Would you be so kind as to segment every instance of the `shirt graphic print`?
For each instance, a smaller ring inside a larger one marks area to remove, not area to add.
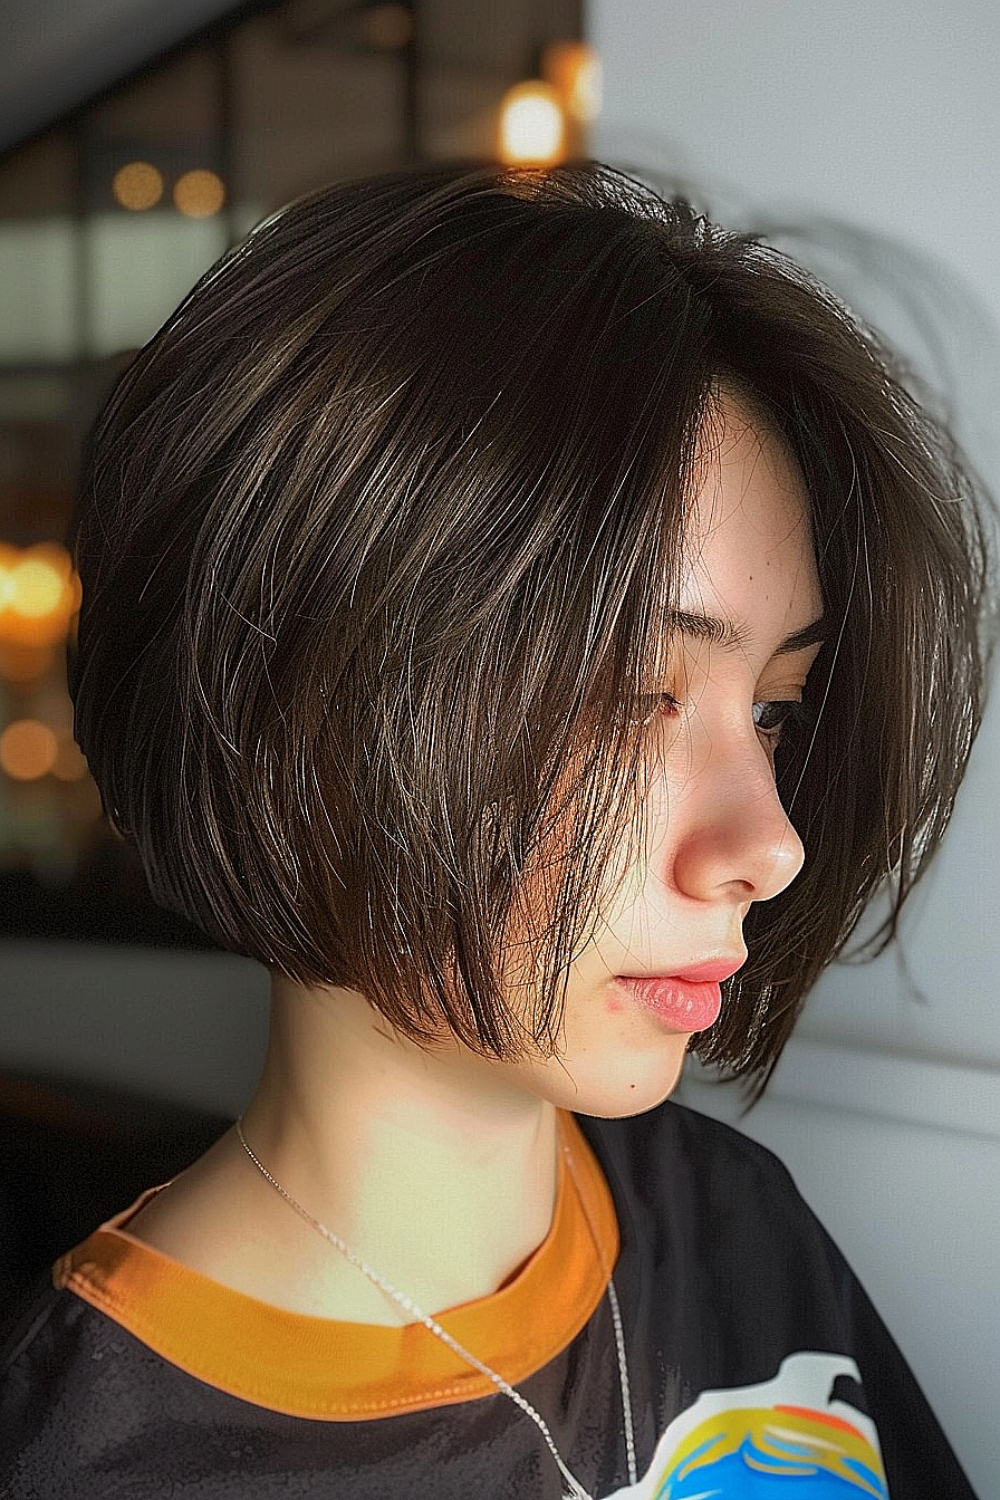
[[[638,1484],[617,1490],[611,1500],[767,1500],[887,1500],[888,1493],[876,1429],[870,1419],[849,1404],[828,1397],[840,1376],[861,1379],[857,1365],[848,1357],[815,1353],[798,1353],[787,1356],[774,1380],[756,1386],[703,1392],[689,1409],[672,1422],[657,1445],[651,1466]]]

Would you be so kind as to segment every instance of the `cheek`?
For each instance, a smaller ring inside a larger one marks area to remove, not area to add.
[[[688,1035],[665,1032],[657,1026],[644,1024],[644,1016],[633,1014],[627,1000],[603,997],[596,1003],[576,1009],[564,1036],[564,1046],[557,1063],[551,1061],[532,1071],[532,1089],[558,1106],[587,1115],[610,1118],[635,1115],[660,1105],[675,1090],[683,1069]]]

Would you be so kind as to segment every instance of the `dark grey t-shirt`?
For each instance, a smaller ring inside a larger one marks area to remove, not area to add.
[[[909,1367],[850,1268],[776,1156],[730,1127],[669,1101],[636,1118],[610,1121],[575,1116],[609,1190],[621,1244],[613,1275],[623,1318],[635,1435],[638,1483],[629,1486],[620,1383],[609,1298],[600,1291],[580,1327],[517,1387],[546,1420],[563,1459],[593,1496],[661,1500],[863,1500],[977,1500]],[[318,1322],[285,1314],[255,1322],[260,1378],[245,1354],[237,1393],[221,1350],[218,1377],[188,1368],[180,1346],[167,1356],[157,1335],[158,1297],[173,1295],[167,1283],[148,1282],[147,1337],[142,1309],[117,1307],[110,1277],[102,1307],[46,1277],[0,1339],[0,1496],[13,1500],[366,1500],[561,1500],[565,1484],[537,1426],[506,1397],[492,1390],[418,1409],[385,1408],[354,1420],[278,1409],[271,1373],[297,1330]],[[268,1306],[228,1292],[233,1340],[244,1338],[239,1309],[263,1316]],[[360,1346],[345,1338],[341,1385]],[[303,1368],[317,1353],[302,1347]]]

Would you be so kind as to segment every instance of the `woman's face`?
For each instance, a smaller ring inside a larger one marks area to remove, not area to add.
[[[721,622],[728,637],[719,644],[691,631],[679,632],[666,673],[647,687],[679,701],[651,721],[646,846],[588,930],[591,940],[570,966],[563,1026],[556,1055],[515,1063],[483,1063],[535,1094],[580,1113],[611,1117],[640,1113],[663,1101],[677,1084],[693,1025],[667,1013],[647,1008],[615,976],[672,975],[721,959],[733,971],[745,960],[742,925],[753,902],[768,900],[786,888],[803,866],[803,847],[778,798],[774,777],[775,731],[791,702],[798,702],[820,645],[790,641],[820,619],[822,606],[805,495],[795,463],[778,440],[725,399],[705,450],[695,510],[693,560],[679,599],[680,612]]]

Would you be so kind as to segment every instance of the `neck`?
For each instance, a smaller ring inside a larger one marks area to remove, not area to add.
[[[558,1136],[555,1106],[515,1085],[501,1067],[455,1045],[431,1055],[400,1036],[355,991],[309,991],[275,978],[269,1048],[262,1078],[242,1120],[248,1144],[286,1191],[390,1283],[430,1313],[490,1294],[508,1280],[544,1239],[551,1225],[558,1177]],[[372,1290],[361,1272],[327,1245],[331,1276],[357,1282],[360,1305],[370,1307]],[[301,1221],[261,1177],[277,1211]],[[258,1172],[247,1156],[246,1169]]]

